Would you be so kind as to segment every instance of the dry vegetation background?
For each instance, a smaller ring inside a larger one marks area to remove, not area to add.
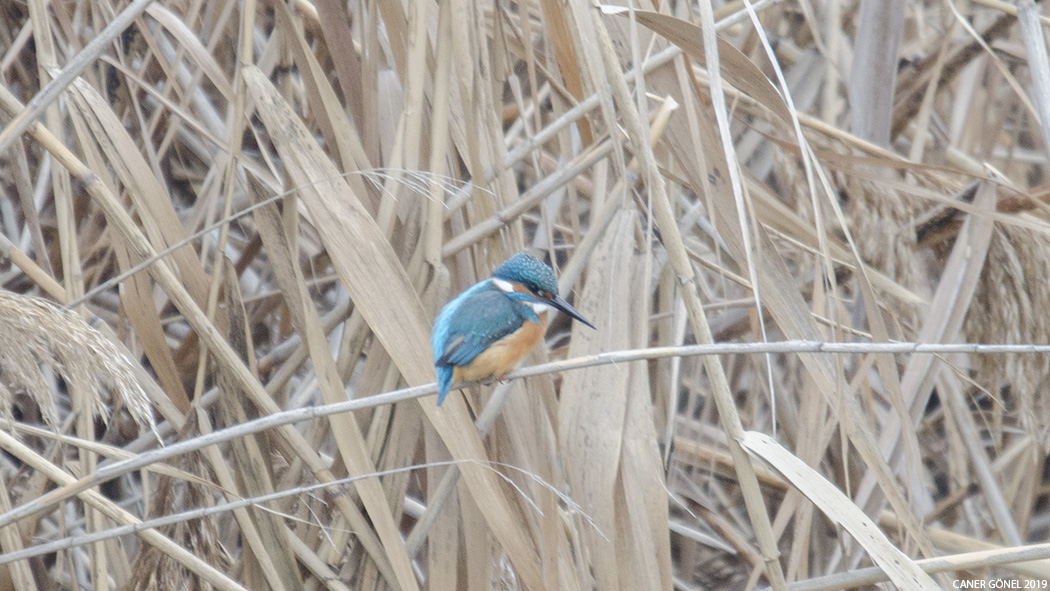
[[[1030,353],[892,353],[865,343],[1050,343],[1050,236],[1047,222],[1050,71],[1040,7],[989,0],[642,2],[632,14],[580,0],[207,2],[203,0],[0,2],[0,422],[0,589],[581,589],[841,589],[887,582],[901,589],[933,589],[984,580],[1043,590],[1050,574],[1050,471],[1050,356]],[[542,364],[526,378],[464,391],[436,407],[428,333],[436,310],[510,254],[526,247],[554,261],[563,291],[599,330],[557,319],[529,365],[572,358],[574,369]],[[850,353],[817,352],[812,345],[709,355],[703,345],[794,341],[857,344]]]

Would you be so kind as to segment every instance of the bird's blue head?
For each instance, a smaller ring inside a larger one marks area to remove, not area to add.
[[[499,265],[493,272],[492,276],[499,279],[520,283],[535,293],[545,292],[550,293],[557,293],[558,289],[557,281],[553,271],[549,266],[538,259],[524,252],[518,252]]]
[[[524,252],[518,252],[499,265],[492,273],[493,278],[516,283],[524,286],[535,301],[550,305],[568,314],[594,329],[593,325],[566,301],[558,295],[558,287],[557,280],[551,267],[538,259]]]

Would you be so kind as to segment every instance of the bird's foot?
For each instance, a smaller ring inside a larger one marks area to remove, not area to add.
[[[502,375],[478,379],[473,381],[473,383],[485,386],[489,386],[497,384],[501,384],[505,383],[504,380],[505,374],[500,374]]]

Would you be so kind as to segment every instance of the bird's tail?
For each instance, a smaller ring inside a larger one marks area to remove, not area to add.
[[[454,369],[452,366],[437,366],[436,369],[438,381],[439,391],[437,403],[440,406],[445,398],[452,384]]]

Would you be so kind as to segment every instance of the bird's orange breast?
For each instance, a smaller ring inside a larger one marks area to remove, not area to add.
[[[547,311],[539,314],[540,323],[525,321],[519,329],[495,342],[465,366],[455,366],[453,376],[453,383],[461,380],[482,380],[501,377],[512,369],[526,355],[534,348],[543,337],[547,322]]]

